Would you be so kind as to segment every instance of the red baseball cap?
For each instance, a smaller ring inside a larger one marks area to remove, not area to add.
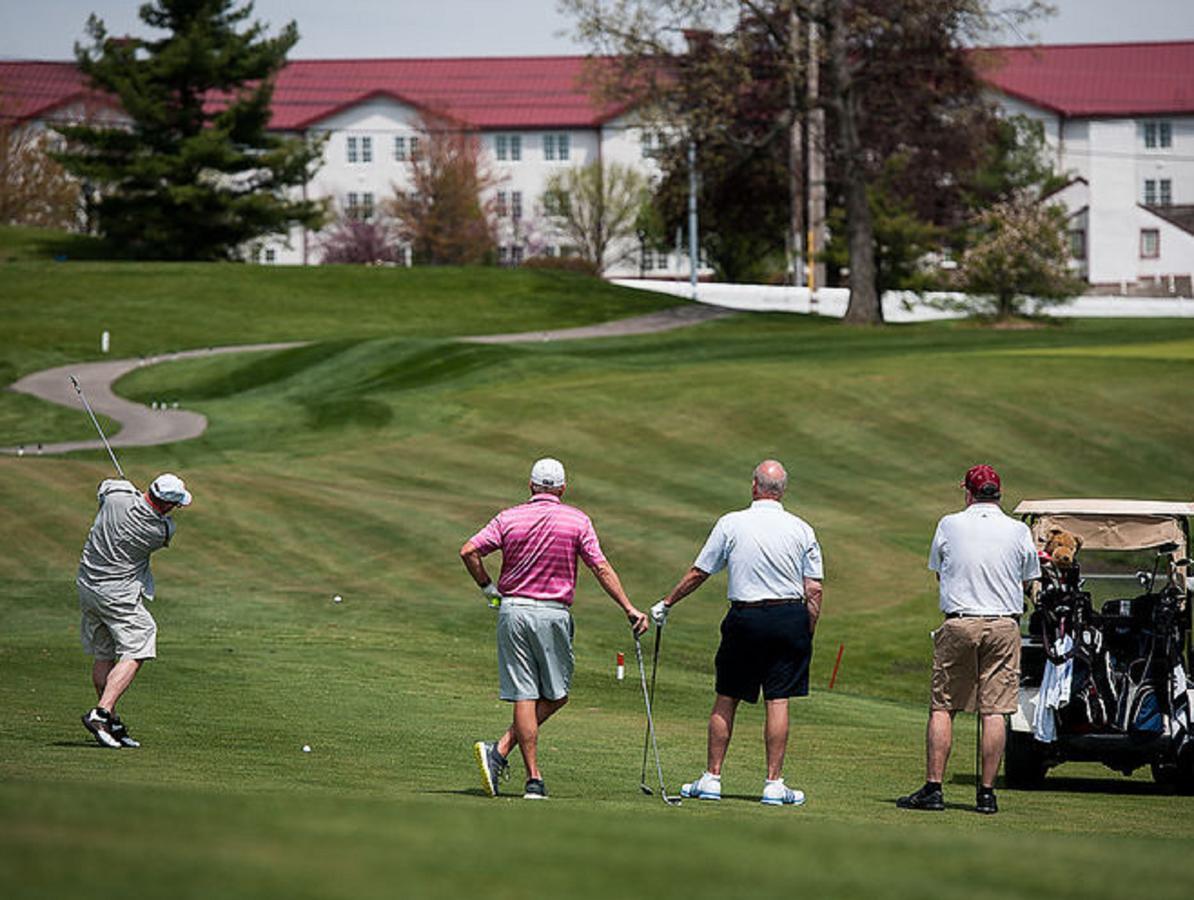
[[[981,464],[972,467],[967,472],[962,484],[974,497],[998,497],[1001,491],[1001,481],[997,472],[989,465]]]

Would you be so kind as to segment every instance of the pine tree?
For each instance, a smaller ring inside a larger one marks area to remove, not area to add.
[[[293,21],[271,39],[257,21],[242,27],[252,13],[252,2],[238,8],[236,0],[152,0],[138,10],[143,23],[169,33],[160,40],[112,37],[94,14],[87,25],[93,46],[75,45],[78,64],[96,88],[114,96],[129,120],[126,124],[85,124],[61,127],[70,149],[58,157],[70,172],[95,184],[103,194],[96,211],[100,233],[124,252],[139,258],[214,260],[238,258],[247,241],[297,225],[319,228],[324,216],[322,204],[288,197],[289,190],[306,182],[323,144],[267,132],[274,79],[299,35]]]

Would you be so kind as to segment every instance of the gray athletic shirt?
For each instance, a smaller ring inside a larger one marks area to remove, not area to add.
[[[170,517],[159,514],[132,483],[124,480],[108,479],[101,483],[97,492],[99,509],[82,552],[77,579],[79,585],[113,599],[134,601],[141,597],[152,599],[154,595],[154,582],[150,567],[150,555],[168,543],[176,528]]]

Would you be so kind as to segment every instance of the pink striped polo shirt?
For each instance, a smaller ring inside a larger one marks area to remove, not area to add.
[[[502,550],[502,566],[497,588],[502,595],[562,602],[571,606],[574,596],[578,555],[591,568],[606,562],[590,519],[581,510],[563,503],[556,495],[539,492],[527,502],[500,512],[469,541],[484,556],[498,549]]]

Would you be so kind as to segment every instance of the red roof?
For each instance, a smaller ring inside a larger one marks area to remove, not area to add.
[[[482,129],[519,128],[592,128],[618,114],[624,108],[596,102],[589,93],[585,56],[487,58],[344,60],[298,60],[290,62],[279,75],[274,97],[272,127],[281,130],[303,129],[374,96],[388,96],[422,109],[446,114]],[[1121,116],[1194,113],[1194,41],[1162,43],[1068,45],[1014,48],[992,48],[976,51],[984,81],[1007,94],[1068,116]],[[90,96],[72,62],[0,62],[0,114],[22,119],[43,116],[72,101]]]
[[[1093,44],[985,49],[977,52],[982,78],[990,85],[1011,96],[1070,117],[1101,117],[1175,114],[1194,114],[1194,41],[1175,42]]]
[[[299,130],[374,96],[388,96],[415,107],[449,115],[481,129],[510,128],[592,128],[614,116],[625,107],[596,103],[587,90],[591,80],[585,78],[586,57],[576,56],[552,57],[355,60],[298,60],[289,62],[278,77],[273,100],[272,129]],[[43,115],[83,89],[82,79],[72,62],[0,62],[0,112],[23,119]]]

